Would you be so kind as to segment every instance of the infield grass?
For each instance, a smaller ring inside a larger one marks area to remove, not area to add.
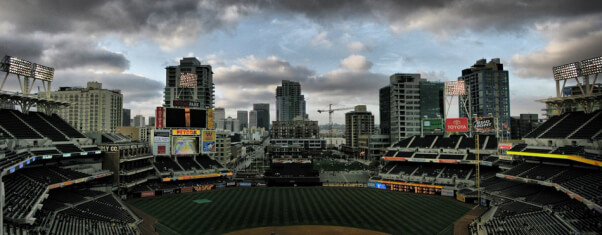
[[[469,211],[470,207],[439,196],[432,196],[371,189],[353,188],[337,188],[317,187],[315,188],[236,188],[183,194],[136,200],[130,203],[135,207],[156,218],[159,222],[155,225],[159,234],[218,234],[255,227],[301,225],[325,225],[355,227],[395,234],[453,234],[453,223]],[[193,201],[204,199],[212,202],[199,204]]]

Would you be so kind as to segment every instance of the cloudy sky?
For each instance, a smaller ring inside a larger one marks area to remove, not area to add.
[[[543,106],[533,100],[554,96],[552,66],[602,55],[602,1],[560,0],[556,1],[536,0],[531,1],[449,0],[434,1],[358,0],[345,1],[339,0],[228,1],[190,0],[176,1],[131,1],[3,0],[0,10],[0,54],[8,54],[56,68],[54,88],[61,86],[85,86],[87,81],[101,81],[104,88],[120,89],[124,95],[124,107],[132,109],[132,114],[153,115],[154,108],[162,103],[162,89],[165,83],[165,66],[178,64],[179,58],[193,56],[213,66],[217,106],[225,107],[228,115],[235,116],[236,110],[249,109],[253,103],[269,102],[274,116],[275,88],[283,79],[299,81],[306,96],[309,117],[326,124],[328,115],[315,112],[331,103],[338,107],[349,107],[365,103],[378,121],[378,89],[388,83],[388,76],[394,73],[419,73],[430,80],[441,81],[456,80],[462,69],[470,67],[478,59],[500,58],[510,75],[511,114],[540,113]],[[344,123],[343,113],[335,114],[335,122]],[[15,79],[9,88],[19,87]]]

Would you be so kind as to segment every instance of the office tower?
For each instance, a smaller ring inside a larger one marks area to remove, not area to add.
[[[380,133],[384,135],[390,135],[391,129],[390,96],[390,86],[385,86],[379,90],[379,103],[380,125]]]
[[[249,128],[257,128],[257,111],[253,110],[249,112],[249,124],[248,122]]]
[[[419,82],[420,106],[420,118],[444,118],[444,107],[445,99],[444,92],[445,82],[437,82],[427,81],[423,79]]]
[[[249,113],[248,115],[248,111],[244,110],[238,110],[237,113],[237,120],[239,120],[240,126],[240,130],[242,130],[249,127],[248,123],[249,123],[248,119]]]
[[[166,83],[164,99],[164,107],[178,107],[193,108],[210,109],[214,107],[214,91],[213,74],[211,65],[202,65],[200,61],[193,57],[180,59],[180,64],[176,66],[170,66],[166,67]]]
[[[290,138],[294,139],[309,138],[319,138],[319,130],[318,121],[313,121],[297,117],[292,120],[284,121],[274,121],[271,128],[270,133],[270,137],[274,139],[283,139]]]
[[[145,118],[143,115],[136,115],[134,118],[134,127],[142,127],[146,125]]]
[[[509,80],[508,71],[504,69],[499,58],[494,58],[488,62],[484,59],[478,60],[472,67],[462,70],[462,76],[457,79],[465,81],[469,101],[468,108],[472,116],[484,117],[491,116],[498,118],[498,123],[499,127],[510,128],[510,112],[509,89]],[[467,117],[470,115],[462,108],[460,108],[460,117]]]
[[[130,126],[131,124],[130,125],[131,114],[131,110],[129,109],[123,109],[123,117],[122,126]]]
[[[155,126],[155,117],[153,116],[149,116],[148,121],[148,126]]]
[[[269,130],[270,126],[270,115],[269,104],[265,103],[261,103],[259,104],[253,104],[253,110],[257,112],[257,127],[262,128],[266,129],[264,130]]]
[[[51,99],[71,103],[70,106],[57,110],[56,113],[75,128],[82,132],[114,132],[117,126],[123,126],[123,96],[119,90],[112,90],[102,89],[102,84],[98,82],[88,82],[86,88],[72,87],[61,87],[58,91],[50,92]],[[46,97],[45,92],[39,92],[38,97]]]
[[[221,107],[219,107],[214,109],[214,119],[216,120],[225,119],[226,117],[225,113],[225,109]]]
[[[444,92],[444,83],[428,81],[419,74],[411,74],[397,73],[390,76],[390,84],[380,89],[380,95],[381,133],[389,135],[391,143],[395,143],[404,138],[416,135],[420,135],[420,124],[422,119],[427,118],[443,118],[444,114],[444,105],[445,101]]]
[[[355,149],[359,147],[358,140],[361,135],[372,135],[374,131],[374,116],[369,112],[367,110],[365,105],[356,105],[354,111],[345,113],[345,130],[346,146],[352,149]]]
[[[287,80],[283,80],[282,85],[277,87],[276,92],[276,111],[277,121],[285,121],[292,120],[296,117],[306,118],[306,109],[304,95],[301,94],[301,87],[299,82],[296,82]]]
[[[404,138],[416,135],[420,135],[420,81],[421,79],[420,74],[407,74],[397,73],[390,76],[390,123],[391,127],[390,134],[390,139],[391,143],[395,143]]]

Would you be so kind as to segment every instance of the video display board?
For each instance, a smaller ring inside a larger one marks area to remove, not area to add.
[[[173,154],[176,155],[197,155],[198,153],[198,137],[192,136],[178,136],[173,138]]]
[[[194,109],[190,109],[190,127],[197,128],[206,128],[207,126],[207,111],[205,110]]]
[[[185,108],[165,108],[165,127],[170,128],[207,128],[207,111],[205,110]]]

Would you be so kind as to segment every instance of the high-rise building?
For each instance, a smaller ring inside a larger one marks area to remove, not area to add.
[[[225,109],[221,107],[218,107],[214,109],[214,124],[216,128],[217,129],[223,129],[223,123],[224,122],[221,122],[222,126],[221,124],[220,126],[220,121],[222,121],[226,118],[225,111]],[[221,126],[221,128],[219,127]]]
[[[420,74],[404,74],[398,73],[390,76],[390,110],[390,139],[391,143],[395,143],[404,138],[416,135],[420,135],[420,81],[421,79]]]
[[[270,133],[270,137],[274,139],[289,138],[294,138],[298,139],[303,138],[319,138],[319,130],[318,121],[313,121],[301,118],[302,117],[296,117],[295,119],[286,121],[274,121]]]
[[[131,110],[129,109],[123,109],[123,119],[122,126],[131,126],[130,122],[131,116]]]
[[[357,149],[359,146],[358,140],[361,135],[372,135],[374,132],[374,117],[371,112],[368,112],[365,105],[356,105],[354,111],[348,112],[345,115],[345,131],[346,147],[353,149]]]
[[[508,71],[504,69],[499,58],[494,58],[488,62],[484,59],[478,60],[472,67],[462,70],[462,76],[457,80],[464,80],[469,100],[468,108],[470,113],[479,117],[485,117],[490,116],[497,117],[499,121],[498,125],[509,130],[511,124],[510,119],[509,81]],[[460,108],[460,117],[467,117],[470,115],[462,108]]]
[[[420,106],[420,118],[444,118],[444,109],[445,99],[444,92],[445,82],[437,82],[427,81],[423,79],[419,82]]]
[[[247,128],[257,128],[257,111],[253,110],[249,112],[249,127]]]
[[[286,80],[282,80],[282,85],[277,87],[276,92],[276,111],[277,121],[285,121],[292,120],[296,117],[307,118],[305,101],[304,97],[301,93],[301,86],[299,82],[297,82]]]
[[[155,126],[155,117],[153,116],[149,116],[148,121],[148,126]]]
[[[248,128],[248,115],[249,117],[248,111],[244,110],[238,110],[237,113],[237,120],[239,120],[240,126],[240,130],[243,130],[244,128]]]
[[[258,104],[253,104],[253,110],[257,112],[257,127],[262,128],[269,130],[270,128],[270,113],[269,104],[267,103],[260,103]]]
[[[221,107],[219,107],[214,109],[214,118],[215,120],[224,119],[226,118],[225,111],[225,109]]]
[[[134,118],[134,127],[141,127],[146,126],[145,117],[142,115],[136,115]]]
[[[520,139],[524,137],[524,136],[540,125],[538,114],[520,114],[520,116],[518,117],[511,117],[511,127],[512,125],[511,134],[511,138],[514,139]]]
[[[170,66],[166,67],[166,84],[164,96],[164,107],[183,107],[194,108],[209,109],[214,107],[214,91],[213,74],[211,65],[202,65],[200,61],[193,57],[188,57],[180,60],[180,64],[176,66]]]
[[[444,114],[444,105],[445,101],[444,92],[444,83],[427,81],[418,74],[411,74],[397,73],[390,76],[390,85],[384,87],[380,89],[379,102],[381,119],[380,130],[381,134],[389,135],[391,143],[395,143],[404,138],[420,134],[421,126],[420,128],[421,119],[425,118],[442,118]]]
[[[390,108],[391,110],[390,103],[390,92],[391,86],[385,86],[379,90],[379,103],[380,125],[380,133],[384,135],[390,135],[391,129],[391,115]]]
[[[60,87],[58,91],[50,92],[50,97],[55,100],[72,103],[70,106],[60,109],[56,113],[75,128],[82,132],[114,132],[118,126],[123,126],[123,96],[119,90],[112,90],[102,89],[102,84],[98,82],[88,82],[86,88],[70,87]],[[39,92],[38,97],[46,97],[45,92]]]
[[[225,119],[221,119],[217,120],[216,129],[221,130],[227,130],[231,132],[240,132],[240,127],[239,120],[229,117]]]

